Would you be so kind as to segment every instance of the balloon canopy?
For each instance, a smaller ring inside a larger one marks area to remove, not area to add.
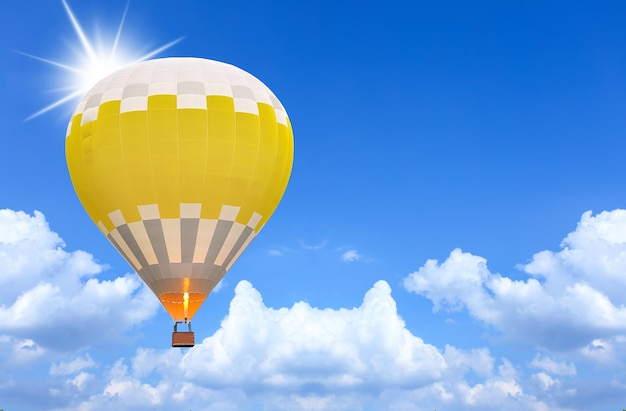
[[[89,91],[76,108],[67,130],[66,154],[69,173],[79,199],[93,221],[160,300],[175,321],[190,320],[209,294],[269,219],[285,191],[291,171],[293,158],[293,137],[291,125],[284,108],[272,92],[258,79],[237,67],[217,61],[195,58],[166,58],[142,62],[125,68],[102,80]]]

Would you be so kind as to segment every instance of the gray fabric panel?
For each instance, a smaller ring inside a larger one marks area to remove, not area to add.
[[[246,226],[235,243],[233,248],[226,258],[223,264],[224,267],[228,267],[230,263],[233,259],[237,253],[242,247],[249,236],[253,234],[253,230],[250,226]]]
[[[164,237],[161,221],[157,219],[152,220],[146,220],[143,222],[157,258],[157,260],[161,269],[161,275],[164,277],[171,275],[169,258]]]
[[[191,278],[201,278],[204,266],[204,264],[200,263],[192,263]]]
[[[118,232],[126,243],[129,248],[142,267],[148,267],[148,263],[127,224],[124,224],[117,227]]]
[[[214,234],[205,259],[205,269],[203,270],[203,274],[213,265],[217,256],[223,245],[225,240],[229,233],[234,223],[233,221],[218,220]]]
[[[208,279],[217,283],[225,276],[226,272],[225,268],[222,267],[217,265],[212,265],[208,271],[208,275],[207,277]]]
[[[232,85],[231,88],[233,93],[233,97],[236,98],[244,98],[256,101],[253,90],[248,87],[237,85]]]
[[[132,85],[127,85],[124,89],[123,93],[122,98],[135,97],[148,97],[148,84],[130,84]]]
[[[181,292],[184,286],[182,279],[174,278],[166,278],[164,279],[160,279],[155,281],[151,284],[151,288],[156,295],[159,296],[164,293],[173,292]]]
[[[155,280],[163,278],[165,278],[165,276],[163,273],[159,264],[152,264],[154,265],[150,265],[148,269],[149,269],[152,274],[152,278],[156,279]]]
[[[91,108],[99,106],[102,97],[102,93],[97,93],[99,94],[92,95],[87,101],[85,106],[85,110]]]
[[[177,94],[180,95],[186,94],[201,95],[205,96],[205,88],[204,83],[198,82],[188,81],[185,81],[177,83]]]
[[[155,280],[150,286],[151,290],[158,296],[164,293],[171,292],[180,292],[183,288],[183,279],[173,278],[166,279]],[[188,293],[202,293],[208,295],[217,283],[208,279],[195,279],[190,282]]]
[[[129,259],[129,258],[120,246],[111,235],[110,232],[107,236],[108,240],[112,243],[117,250],[128,263]],[[132,269],[132,264],[131,267]]]
[[[193,261],[193,257],[195,249],[195,245],[197,237],[199,223],[200,219],[198,218],[181,218],[181,259],[183,263],[190,263]]]
[[[192,267],[193,263],[189,262],[190,263],[170,263],[170,270],[173,277],[178,278],[190,278],[191,276]]]
[[[159,279],[155,279],[152,275],[151,277],[150,274],[146,269],[147,268],[142,268],[137,274],[152,291],[155,295],[159,295],[159,291],[155,286],[155,285],[158,280]]]
[[[134,237],[127,224],[124,224],[116,228],[119,233],[141,266],[140,272],[136,273],[147,283],[160,277],[160,270],[155,272],[152,267],[159,267],[157,266],[150,266]]]
[[[278,108],[280,108],[282,111],[282,106],[280,102],[274,95],[270,94],[269,95],[270,99],[272,103],[273,107]]]

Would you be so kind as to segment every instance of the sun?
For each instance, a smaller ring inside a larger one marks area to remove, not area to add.
[[[108,48],[102,49],[96,48],[85,33],[66,0],[61,0],[79,42],[80,52],[75,61],[68,63],[59,62],[22,52],[19,53],[71,73],[70,80],[62,89],[66,92],[64,96],[26,118],[27,121],[35,118],[65,103],[73,100],[83,95],[100,80],[120,69],[128,65],[143,61],[155,56],[179,42],[184,38],[180,37],[143,55],[136,55],[124,49],[120,41],[122,30],[129,7],[130,1],[126,5],[120,23],[117,28],[115,36]]]

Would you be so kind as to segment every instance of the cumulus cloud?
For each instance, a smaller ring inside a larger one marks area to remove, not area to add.
[[[473,316],[499,330],[507,336],[551,349],[568,350],[583,347],[597,339],[611,338],[626,334],[626,293],[622,292],[626,278],[623,274],[623,269],[626,265],[626,210],[616,210],[611,212],[604,212],[594,217],[589,211],[583,215],[576,229],[564,239],[559,252],[545,251],[536,254],[530,262],[521,268],[530,276],[525,280],[515,280],[489,271],[485,258],[455,249],[443,263],[431,259],[417,271],[408,275],[404,280],[404,285],[407,290],[424,296],[433,302],[434,310],[466,310]]]
[[[425,410],[453,408],[489,410],[546,410],[546,404],[524,391],[521,377],[507,360],[495,360],[485,348],[464,350],[449,346],[441,350],[412,334],[398,314],[389,284],[378,281],[365,295],[361,306],[350,309],[319,309],[301,301],[288,308],[270,308],[265,306],[261,294],[246,280],[236,286],[228,315],[216,332],[188,351],[141,349],[128,361],[121,359],[107,372],[98,391],[67,409],[99,410],[118,409],[156,409],[243,410],[259,408],[278,410]],[[465,378],[469,374],[477,381],[470,383]]]
[[[565,362],[559,362],[547,357],[542,356],[537,354],[530,364],[531,367],[541,369],[555,375],[566,376],[572,376],[576,375],[576,368],[574,364]]]
[[[56,363],[52,364],[50,368],[50,375],[67,375],[76,373],[85,369],[91,368],[95,367],[95,363],[89,354],[85,354],[85,355],[77,357],[69,361]]]
[[[83,251],[66,251],[62,239],[50,229],[42,213],[36,211],[32,216],[20,211],[0,210],[0,334],[16,342],[27,341],[39,350],[49,349],[65,351],[87,346],[95,341],[119,337],[121,333],[155,314],[159,304],[135,274],[130,274],[110,280],[100,280],[96,277],[105,268],[94,261],[91,255]]]
[[[364,387],[374,387],[381,383],[419,384],[438,378],[444,367],[444,360],[435,347],[410,334],[397,314],[395,302],[391,297],[391,290],[387,283],[380,281],[366,294],[362,306],[351,310],[335,310],[314,308],[303,302],[296,303],[292,308],[275,310],[264,306],[261,296],[247,281],[237,284],[235,297],[231,303],[229,315],[223,322],[221,329],[198,348],[190,351],[185,369],[186,377],[201,384],[249,383],[281,390],[300,392],[304,387],[312,385],[326,389]]]
[[[356,250],[352,249],[344,252],[341,257],[342,261],[347,262],[353,262],[361,260],[362,257]]]

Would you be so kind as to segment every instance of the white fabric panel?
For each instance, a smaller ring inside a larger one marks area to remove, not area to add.
[[[147,96],[137,96],[135,97],[129,97],[121,100],[120,113],[130,112],[135,111],[147,111],[147,105],[148,101]]]
[[[180,214],[181,218],[200,218],[202,203],[180,203]]]
[[[268,105],[272,106],[272,102],[267,92],[258,90],[256,87],[252,87],[256,101],[262,103],[268,104]]]
[[[217,265],[222,266],[225,260],[228,255],[232,250],[236,242],[239,238],[244,230],[245,226],[236,222],[235,222],[226,238],[222,247],[216,258],[215,263]]]
[[[116,227],[118,227],[126,223],[126,222],[121,212],[121,210],[116,210],[114,211],[109,213],[108,215],[111,221],[114,225]]]
[[[255,229],[258,224],[262,218],[262,217],[259,213],[255,212],[254,211],[247,225],[253,229]]]
[[[182,262],[181,249],[181,234],[180,219],[162,219],[161,222],[165,239],[168,256],[170,263],[178,263]]]
[[[276,118],[277,122],[281,124],[286,126],[287,124],[287,116],[285,112],[277,109],[275,109]]]
[[[193,263],[204,263],[209,247],[217,225],[217,220],[211,220],[201,219],[199,222],[197,237],[194,252],[193,259]]]
[[[82,101],[79,102],[73,115],[74,116],[79,113],[83,113],[85,109],[87,102],[89,96],[90,98],[91,94],[90,94],[86,96],[85,96]]]
[[[198,61],[192,60],[179,65],[179,70],[177,76],[177,81],[180,82],[188,81],[197,82],[204,82],[203,75],[199,64],[186,64],[189,63],[195,63]]]
[[[209,83],[205,85],[206,95],[209,96],[215,95],[218,96],[224,96],[233,97],[232,90],[230,86],[226,84],[216,83]]]
[[[259,115],[258,105],[256,101],[244,98],[234,98],[234,104],[235,112],[242,112],[254,114]]]
[[[157,264],[158,261],[151,242],[145,227],[143,221],[130,223],[129,222],[128,226],[139,247],[147,261],[149,265]]]
[[[160,219],[160,213],[158,208],[158,204],[152,204],[148,205],[142,205],[138,206],[138,209],[142,220],[145,220]]]
[[[206,96],[203,95],[186,94],[182,95],[177,95],[177,109],[186,108],[194,108],[207,110],[207,105]]]
[[[124,89],[120,87],[117,88],[105,90],[102,96],[100,105],[101,103],[112,101],[117,101],[122,99],[122,97]]]
[[[220,213],[219,220],[233,221],[235,220],[241,208],[237,206],[223,205]]]
[[[177,84],[174,82],[159,82],[157,83],[153,83],[149,84],[148,89],[148,96],[157,95],[177,95]]]
[[[151,79],[151,83],[170,83],[176,85],[177,81],[177,72],[169,67],[171,65],[164,65],[166,66],[159,65],[158,69],[153,72]],[[164,60],[163,63],[167,63]]]
[[[97,119],[100,106],[96,106],[85,110],[81,119],[81,125],[83,125]]]

